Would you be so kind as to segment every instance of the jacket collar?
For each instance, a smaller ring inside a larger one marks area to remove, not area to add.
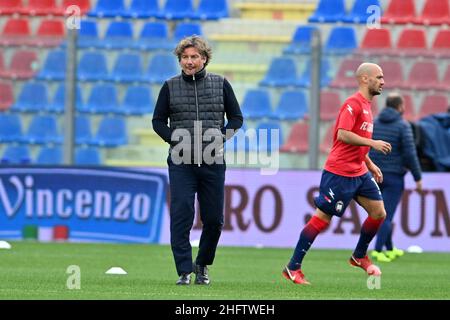
[[[206,70],[204,67],[203,69],[199,71],[195,74],[195,78],[196,80],[200,80],[204,78],[206,75]],[[182,71],[182,76],[184,80],[189,82],[193,82],[193,77],[192,75],[188,75],[183,72],[185,71]]]

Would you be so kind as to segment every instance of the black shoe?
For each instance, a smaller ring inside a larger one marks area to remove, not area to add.
[[[191,274],[189,273],[182,273],[176,283],[176,285],[189,285],[191,281]]]
[[[195,267],[194,271],[196,276],[195,280],[195,284],[205,285],[209,285],[210,281],[208,273],[208,268],[205,266],[195,265]]]

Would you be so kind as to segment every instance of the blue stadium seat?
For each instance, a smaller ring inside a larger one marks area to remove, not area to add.
[[[297,70],[295,62],[292,58],[286,57],[278,57],[273,59],[267,72],[264,78],[260,83],[260,85],[273,86],[293,86],[297,85]]]
[[[89,97],[87,103],[81,106],[77,109],[81,112],[96,113],[104,114],[105,113],[116,113],[120,112],[118,101],[118,97],[117,92],[115,85],[111,84],[96,84],[92,89]]]
[[[37,76],[37,79],[52,80],[65,80],[66,64],[66,52],[62,50],[56,50],[54,51],[50,51],[48,54],[43,67]]]
[[[29,112],[37,112],[45,110],[48,104],[48,95],[47,86],[43,83],[29,82],[24,84],[18,98],[16,102],[11,108],[12,111]]]
[[[166,80],[178,74],[179,73],[178,68],[176,62],[176,58],[171,54],[158,53],[154,55],[150,62],[147,70],[147,74],[145,75],[145,79],[152,83],[156,83],[161,84]]]
[[[1,163],[4,164],[30,164],[31,162],[31,156],[30,151],[28,146],[24,145],[8,145],[5,150],[1,158]]]
[[[59,165],[63,163],[63,155],[62,148],[60,147],[56,147],[42,146],[38,154],[35,162],[36,164],[45,165]]]
[[[78,38],[78,47],[80,48],[84,48],[95,47],[97,44],[99,40],[99,35],[98,31],[97,22],[92,20],[81,20],[80,23],[80,28]]]
[[[0,143],[18,142],[22,142],[22,133],[23,133],[21,120],[19,114],[8,114],[0,113]]]
[[[279,122],[271,121],[263,122],[258,125],[256,129],[257,135],[258,147],[258,151],[265,151],[269,153],[279,151],[279,149],[283,144],[283,135],[281,125]],[[272,134],[274,139],[276,134],[278,134],[278,141],[272,141]]]
[[[127,9],[122,15],[123,17],[136,19],[137,18],[145,18],[156,17],[160,10],[158,0],[132,0],[131,4]]]
[[[76,116],[75,125],[75,143],[80,145],[86,144],[90,144],[92,141],[92,134],[90,118],[86,116],[78,115],[80,116]]]
[[[192,0],[166,0],[164,7],[158,15],[158,18],[170,20],[186,19],[190,18],[193,12],[193,5]]]
[[[76,148],[75,153],[75,164],[80,165],[100,165],[102,162],[101,156],[99,151],[98,148],[91,147],[83,148],[79,147],[81,148]]]
[[[328,59],[322,59],[321,64],[321,70],[320,74],[321,78],[321,87],[326,87],[332,81],[332,77],[331,73],[332,69]],[[306,67],[302,74],[301,74],[300,78],[298,82],[298,85],[302,87],[310,87],[311,83],[311,63],[309,59],[306,63]]]
[[[127,115],[142,115],[152,113],[154,107],[151,92],[149,86],[129,86],[127,89],[121,108],[120,108],[123,113]]]
[[[117,58],[112,72],[108,78],[113,81],[118,82],[131,82],[140,81],[144,80],[142,72],[143,68],[140,54],[128,53],[121,53]]]
[[[57,121],[54,116],[46,115],[35,115],[32,119],[26,134],[24,136],[24,141],[31,144],[42,144],[53,143],[58,144],[62,143],[63,139],[62,134],[61,136],[57,127]]]
[[[275,110],[271,116],[271,118],[282,120],[298,120],[304,117],[308,110],[307,100],[305,95],[303,91],[297,90],[285,90],[282,94],[279,102]]]
[[[121,14],[126,11],[125,8],[124,1],[122,0],[98,0],[95,8],[88,12],[88,16],[94,16],[100,18],[109,18],[119,16],[123,15]]]
[[[242,110],[244,117],[249,118],[255,118],[253,119],[268,117],[272,114],[272,108],[270,95],[268,90],[264,89],[251,89],[246,92],[242,105]]]
[[[342,20],[346,14],[344,0],[320,0],[316,10],[310,18],[309,16],[308,22],[325,23],[330,23],[337,22]]]
[[[226,152],[234,152],[243,151],[247,152],[251,150],[256,150],[257,146],[257,142],[256,131],[255,129],[247,130],[248,129],[245,123],[244,123],[241,128],[237,131],[233,137],[227,140],[225,144],[225,148]]]
[[[348,23],[366,23],[369,17],[374,13],[372,10],[368,13],[367,11],[370,6],[376,6],[379,8],[381,16],[382,14],[382,7],[379,0],[355,0],[355,1],[351,10],[342,20]]]
[[[311,51],[311,40],[313,31],[318,29],[316,26],[306,25],[297,27],[290,44],[283,50],[283,53],[288,54],[309,54]]]
[[[57,89],[53,99],[52,102],[48,104],[46,109],[48,112],[63,113],[65,109],[65,87],[64,83],[61,83]],[[81,93],[81,89],[79,85],[77,85],[76,88],[76,95],[75,108],[77,108],[77,106],[82,106],[83,102]]]
[[[196,10],[193,14],[191,18],[195,19],[210,20],[215,20],[227,17],[229,16],[229,12],[228,7],[227,0],[201,0]]]
[[[115,147],[127,144],[128,142],[128,138],[126,124],[124,117],[105,116],[100,122],[98,130],[91,144],[103,147]]]
[[[85,52],[81,58],[78,69],[78,80],[82,81],[86,81],[107,80],[108,78],[108,73],[106,59],[103,53],[99,52]]]
[[[334,27],[331,31],[324,48],[325,54],[344,55],[349,54],[358,47],[356,34],[353,27]]]
[[[125,49],[133,45],[133,28],[131,22],[125,21],[112,21],[108,26],[103,39],[97,42],[96,47],[104,49]]]
[[[171,50],[174,48],[175,44],[169,37],[168,27],[166,22],[148,22],[144,24],[142,29],[138,40],[133,43],[133,48],[140,50],[155,50],[164,49]]]
[[[174,40],[177,42],[185,37],[193,35],[198,35],[202,36],[203,34],[202,28],[200,24],[196,23],[191,23],[187,22],[185,23],[179,23],[176,27],[174,31]]]

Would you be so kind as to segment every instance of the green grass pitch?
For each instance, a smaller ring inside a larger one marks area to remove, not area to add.
[[[312,286],[297,286],[281,277],[281,269],[291,256],[292,249],[219,247],[216,256],[215,264],[210,268],[211,286],[175,286],[177,277],[170,247],[161,245],[46,243],[24,242],[13,242],[10,250],[0,249],[0,299],[131,299],[174,300],[198,299],[250,300],[269,299],[284,300],[299,299],[450,299],[450,253],[438,253],[406,254],[392,263],[378,263],[383,272],[379,289],[369,290],[367,284],[367,277],[362,270],[350,267],[347,262],[351,250],[327,250],[311,249],[304,261],[303,269]],[[80,269],[80,289],[67,289],[67,280],[70,275],[66,272],[69,265],[77,265]],[[112,266],[119,266],[127,271],[128,275],[108,275],[104,272]]]

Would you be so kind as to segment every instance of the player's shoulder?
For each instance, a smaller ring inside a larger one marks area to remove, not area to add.
[[[343,108],[349,108],[347,107],[353,108],[351,109],[357,111],[361,110],[363,104],[360,98],[355,94],[346,99],[343,104],[342,107]]]

